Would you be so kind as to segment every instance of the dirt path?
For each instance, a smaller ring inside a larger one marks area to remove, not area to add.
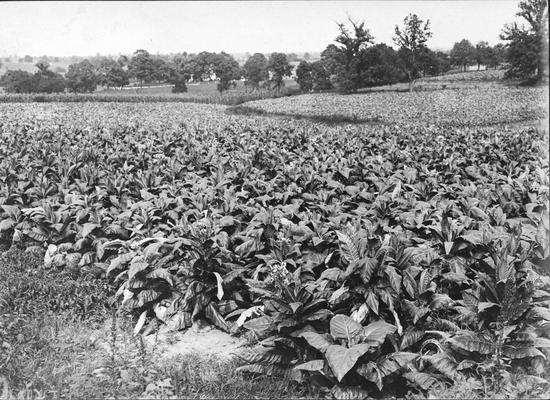
[[[182,354],[194,353],[215,355],[221,358],[227,359],[246,350],[248,346],[245,338],[232,336],[206,323],[201,323],[199,329],[196,325],[185,331],[170,332],[161,328],[158,333],[152,334],[144,338],[147,346],[155,348],[155,353],[162,357],[170,357]]]

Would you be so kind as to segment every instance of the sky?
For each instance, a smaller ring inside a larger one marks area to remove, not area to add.
[[[433,35],[427,46],[439,50],[449,50],[454,43],[466,38],[474,44],[484,39],[492,45],[498,43],[498,36],[504,24],[514,21],[519,0],[465,1],[334,1],[193,1],[75,2],[52,1],[32,2],[24,1],[0,2],[0,56],[16,55],[87,56],[98,54],[129,54],[138,49],[145,49],[154,54],[209,51],[214,52],[225,51],[229,53],[253,53],[322,51],[338,34],[336,23],[345,21],[348,16],[365,22],[377,43],[393,44],[394,29],[408,13],[415,13],[422,19],[429,19]]]

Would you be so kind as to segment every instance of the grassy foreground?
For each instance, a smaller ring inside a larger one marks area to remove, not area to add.
[[[99,398],[145,398],[149,399],[180,398],[282,398],[313,397],[314,393],[306,393],[295,388],[285,379],[264,377],[252,379],[236,372],[237,362],[221,360],[211,355],[192,354],[160,359],[155,345],[147,346],[140,336],[133,336],[131,316],[114,312],[109,306],[111,290],[103,282],[88,276],[78,276],[70,272],[43,269],[40,255],[11,250],[0,255],[0,399]]]

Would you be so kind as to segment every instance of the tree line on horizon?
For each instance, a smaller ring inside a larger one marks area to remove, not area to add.
[[[528,22],[528,26],[521,26],[516,23],[504,26],[500,37],[506,44],[500,43],[492,47],[484,40],[474,45],[466,39],[456,42],[450,52],[433,51],[426,45],[432,34],[429,20],[424,21],[415,14],[409,14],[395,29],[394,43],[398,50],[386,44],[375,42],[364,22],[357,22],[349,18],[351,28],[342,23],[338,24],[338,34],[333,43],[327,46],[317,61],[301,60],[295,71],[295,78],[302,91],[317,91],[333,89],[343,92],[350,93],[362,88],[404,82],[409,82],[409,89],[413,90],[415,81],[422,76],[433,76],[446,73],[454,67],[464,71],[472,65],[496,68],[503,63],[507,63],[506,77],[538,82],[543,79],[548,57],[547,0],[526,0],[520,2],[518,15]],[[122,88],[130,84],[131,79],[140,84],[167,83],[173,86],[172,91],[178,93],[187,92],[187,82],[217,81],[217,89],[221,93],[236,85],[237,81],[243,79],[247,88],[256,89],[262,87],[273,90],[280,90],[284,85],[284,78],[292,76],[293,68],[286,53],[272,53],[267,57],[259,52],[251,55],[241,67],[231,54],[204,52],[196,54],[183,53],[172,57],[153,56],[147,50],[139,49],[131,57],[121,56],[116,60],[108,57],[97,57],[91,60],[86,59],[69,65],[64,77],[60,72],[51,71],[49,63],[43,59],[36,64],[37,70],[34,74],[19,70],[8,70],[0,79],[0,84],[10,93],[62,92],[66,90],[77,93],[93,92],[100,86],[111,88]]]

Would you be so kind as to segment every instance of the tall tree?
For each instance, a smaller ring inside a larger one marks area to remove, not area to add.
[[[106,59],[101,61],[97,69],[98,83],[107,87],[116,87],[121,88],[129,84],[129,78],[128,74],[120,63],[112,59]]]
[[[6,92],[11,93],[32,93],[34,90],[35,82],[34,78],[32,74],[26,71],[18,70],[8,70],[0,79],[0,81]]]
[[[409,91],[413,90],[415,81],[419,78],[421,69],[420,54],[425,51],[427,41],[432,35],[429,25],[429,20],[423,21],[415,14],[409,14],[403,21],[403,27],[395,26],[395,34],[394,41],[399,48],[399,54],[404,68],[407,74],[409,83]]]
[[[128,69],[129,74],[140,82],[140,87],[142,87],[144,83],[148,83],[154,80],[155,72],[155,66],[154,61],[150,54],[146,50],[140,49],[136,50],[129,64]]]
[[[227,90],[232,86],[235,86],[235,80],[239,79],[241,75],[241,70],[238,63],[234,58],[234,57],[222,51],[220,54],[216,54],[210,57],[210,67],[218,81],[217,88],[220,93]]]
[[[489,61],[489,66],[494,67],[495,69],[502,63],[506,60],[506,47],[503,43],[499,43],[492,47],[492,56],[493,56]]]
[[[401,81],[403,78],[403,72],[400,67],[400,62],[398,54],[394,49],[382,43],[381,43],[368,48],[365,53],[366,62],[367,68],[365,85],[368,87],[391,84]]]
[[[33,86],[32,91],[36,93],[56,93],[63,92],[67,85],[65,78],[59,74],[54,72],[50,70],[50,64],[46,62],[40,62],[36,64],[38,70],[33,76]]]
[[[271,77],[270,81],[273,89],[280,90],[284,85],[284,77],[286,76],[290,77],[292,72],[292,67],[289,63],[285,54],[283,53],[271,53],[268,63],[268,71],[271,72]]]
[[[212,59],[217,57],[215,53],[206,52],[202,52],[191,58],[187,64],[187,69],[188,73],[192,76],[193,81],[209,81],[214,79],[214,73],[212,69]]]
[[[466,71],[468,66],[474,64],[476,61],[476,50],[474,46],[467,39],[463,39],[459,42],[456,42],[453,47],[450,53],[451,60],[452,64],[460,66],[462,71]]]
[[[334,88],[330,79],[330,74],[323,61],[319,59],[318,61],[311,63],[312,73],[313,86],[313,90],[326,90]]]
[[[478,70],[480,70],[480,66],[483,65],[487,66],[490,64],[493,57],[493,48],[485,41],[481,41],[476,44],[475,51],[475,58],[477,65]]]
[[[247,60],[244,65],[243,70],[244,77],[247,85],[257,89],[261,83],[259,82],[266,81],[269,77],[267,66],[268,63],[266,58],[263,54],[259,53],[255,53],[249,58]]]
[[[82,93],[87,92],[93,92],[97,87],[99,80],[92,63],[86,59],[81,62],[69,65],[66,75],[67,83],[69,89],[74,92],[78,92]]]
[[[335,75],[342,64],[344,66],[344,58],[343,54],[339,48],[334,44],[329,44],[321,54],[321,60],[326,68],[330,75]]]
[[[346,92],[354,92],[362,86],[362,72],[364,69],[362,53],[365,51],[369,44],[373,43],[374,38],[365,26],[365,22],[355,22],[351,18],[347,18],[351,25],[351,29],[347,28],[344,23],[339,23],[338,28],[340,32],[334,41],[338,44],[333,48],[331,48],[332,56],[334,61],[339,60],[339,64],[336,68],[336,80],[340,89]]]
[[[299,86],[301,91],[307,92],[312,91],[314,83],[313,80],[313,75],[312,73],[313,69],[311,64],[306,61],[301,61],[296,69],[296,77],[295,79]]]
[[[168,77],[167,81],[174,85],[172,89],[172,93],[182,93],[187,92],[187,83],[189,79],[190,75],[186,71],[185,67],[188,60],[186,53],[184,56],[176,56],[171,62],[167,63],[167,67]]]
[[[522,17],[528,24],[528,26],[515,24],[506,24],[501,34],[501,39],[508,42],[507,47],[506,59],[510,65],[510,69],[506,72],[508,77],[528,78],[534,75],[536,81],[542,80],[548,63],[548,4],[547,0],[526,0],[519,3],[520,10],[516,15]]]

